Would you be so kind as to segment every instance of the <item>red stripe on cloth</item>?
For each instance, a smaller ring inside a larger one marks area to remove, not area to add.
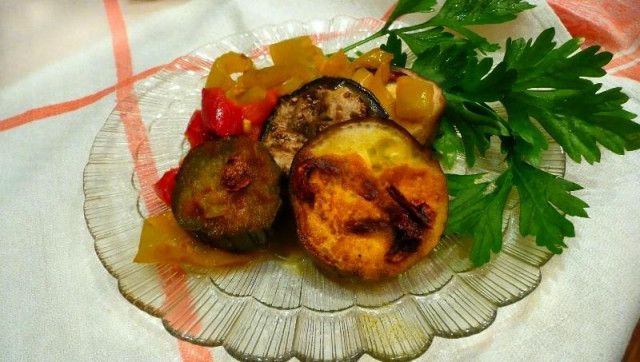
[[[121,119],[124,126],[130,151],[134,161],[134,168],[142,189],[151,189],[152,184],[159,178],[154,165],[140,163],[139,159],[152,160],[152,154],[144,124],[141,118],[137,101],[132,94],[133,86],[130,84],[115,90],[118,103],[117,109],[121,112]],[[132,77],[132,66],[131,53],[123,15],[117,0],[104,0],[107,17],[112,36],[118,82]],[[187,312],[195,314],[191,305],[191,298],[187,295],[188,291],[184,270],[171,280],[171,282],[177,282],[177,289],[172,291],[165,290],[167,297],[165,305],[172,305],[177,298],[181,298],[179,305],[188,307]],[[213,360],[210,350],[204,347],[195,345],[182,340],[178,340],[178,346],[182,359],[189,362]],[[156,203],[161,201],[151,193],[142,193],[147,210],[153,208]],[[163,279],[164,288],[170,281]]]

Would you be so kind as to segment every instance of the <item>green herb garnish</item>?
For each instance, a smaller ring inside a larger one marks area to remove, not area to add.
[[[474,239],[470,259],[476,266],[490,261],[491,253],[501,251],[503,214],[509,194],[516,191],[520,199],[520,233],[524,236],[534,236],[537,244],[559,254],[566,245],[563,238],[575,236],[573,224],[565,216],[587,217],[587,204],[570,193],[582,188],[577,184],[555,176],[537,167],[548,144],[541,128],[553,138],[574,162],[600,162],[600,145],[618,154],[640,148],[640,125],[631,120],[637,116],[621,108],[628,98],[619,88],[602,91],[601,86],[590,79],[606,75],[604,67],[613,56],[596,46],[580,49],[581,39],[572,39],[558,46],[554,40],[554,28],[546,29],[534,39],[507,39],[503,60],[495,64],[486,54],[500,48],[469,28],[474,25],[502,23],[513,19],[523,11],[534,7],[522,0],[447,0],[433,17],[419,24],[397,28],[392,26],[399,17],[407,14],[433,12],[437,0],[400,0],[386,23],[373,35],[344,49],[348,51],[377,38],[388,37],[383,49],[394,54],[394,65],[404,66],[407,55],[402,50],[403,42],[417,58],[411,68],[422,76],[438,82],[443,89],[447,100],[447,108],[442,118],[438,134],[433,146],[445,167],[452,167],[458,154],[464,154],[469,167],[475,164],[477,154],[484,155],[493,137],[499,139],[507,168],[494,179],[484,175],[448,175],[449,191],[452,198],[446,233],[450,235],[468,235]],[[504,119],[490,106],[490,102],[500,102],[505,108],[509,119]]]

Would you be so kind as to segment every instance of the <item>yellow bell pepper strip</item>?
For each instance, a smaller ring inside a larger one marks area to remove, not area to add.
[[[323,76],[350,78],[353,74],[355,69],[353,65],[348,58],[345,53],[340,50],[337,52],[332,54],[326,61],[320,71],[320,75]]]
[[[382,65],[386,63],[390,63],[393,59],[393,54],[384,51],[379,48],[375,48],[363,54],[352,62],[355,67],[363,67],[369,69],[378,69]]]
[[[388,80],[388,74],[380,70],[380,69],[375,72],[373,76],[368,77],[363,80],[363,86],[372,92],[376,97],[385,110],[388,114],[391,119],[395,119],[395,100],[393,95],[389,91],[386,87],[386,82],[384,78],[386,74]]]
[[[320,48],[314,45],[310,36],[301,36],[272,44],[269,48],[270,54],[274,65],[279,66],[302,66],[316,71],[321,68],[326,58]]]
[[[210,268],[223,266],[243,264],[255,259],[258,254],[235,254],[211,247],[196,240],[181,228],[176,221],[171,211],[165,212],[144,220],[138,251],[134,261],[138,263],[155,263],[189,265],[197,267]]]
[[[422,78],[407,76],[399,76],[396,81],[396,85],[395,120],[411,133],[421,143],[426,142],[433,139],[438,128],[436,124],[445,107],[446,102],[440,88],[433,82]]]
[[[237,86],[244,89],[248,89],[252,87],[261,87],[265,89],[273,89],[280,95],[287,94],[282,92],[283,90],[278,91],[278,87],[282,87],[285,83],[297,77],[299,86],[316,78],[315,70],[301,65],[275,65],[245,72],[238,78]],[[295,88],[290,91],[297,89]]]
[[[253,61],[243,54],[232,52],[228,52],[219,57],[214,61],[207,79],[205,87],[208,88],[220,88],[226,91],[227,90],[235,86],[236,82],[231,78],[231,74],[244,72],[251,69],[255,69]]]
[[[365,68],[357,68],[351,77],[351,79],[357,82],[361,85],[364,86],[367,81],[368,78],[373,77],[373,73],[368,70]]]
[[[418,78],[406,76],[402,76],[397,79],[396,97],[397,101],[396,106],[396,113],[398,117],[408,120],[419,121],[429,116],[433,113],[434,107],[433,98],[435,85],[431,82]]]

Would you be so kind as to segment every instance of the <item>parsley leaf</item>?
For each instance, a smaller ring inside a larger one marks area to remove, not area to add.
[[[568,192],[582,189],[582,187],[574,183],[545,172],[519,160],[513,158],[510,163],[513,174],[513,183],[517,189],[520,197],[520,234],[535,236],[537,245],[544,246],[554,253],[562,253],[562,247],[567,247],[562,238],[575,236],[573,224],[563,216],[561,212],[574,216],[589,217],[584,209],[589,206],[584,202]]]
[[[470,257],[471,261],[477,266],[483,265],[490,260],[491,252],[500,252],[502,245],[502,228],[504,208],[512,188],[515,186],[520,198],[520,233],[524,236],[534,236],[538,245],[546,247],[553,253],[561,253],[565,245],[563,238],[575,236],[574,226],[563,214],[588,218],[585,208],[589,206],[583,201],[569,193],[583,188],[579,185],[545,172],[517,159],[508,158],[509,168],[494,181],[481,181],[485,174],[465,175],[447,175],[449,192],[452,197],[449,207],[449,218],[445,232],[449,235],[469,235],[474,239]]]
[[[423,31],[409,33],[395,32],[392,34],[397,34],[407,45],[414,54],[418,55],[429,49],[436,47],[445,47],[449,45],[463,45],[468,41],[454,36],[452,33],[444,31],[444,27],[434,27]]]
[[[383,50],[394,55],[391,64],[398,67],[405,67],[407,59],[407,54],[403,52],[402,47],[402,41],[393,33],[391,33],[388,38],[386,44],[383,44],[379,47]]]
[[[458,155],[464,154],[465,150],[463,143],[454,126],[449,120],[446,115],[441,118],[439,129],[433,144],[433,147],[436,151],[436,156],[445,167],[449,169],[455,164]]]
[[[535,40],[530,39],[526,41],[522,38],[514,40],[508,39],[506,43],[504,61],[510,69],[518,71],[518,78],[513,88],[518,91],[534,88],[578,88],[591,85],[593,83],[584,77],[601,77],[607,73],[602,68],[611,60],[612,54],[608,52],[598,52],[600,46],[594,46],[578,51],[582,41],[578,38],[571,39],[559,47],[555,48],[556,44],[553,40],[555,33],[555,28],[549,28],[542,32]]]
[[[438,13],[425,24],[431,26],[443,26],[456,31],[468,39],[478,47],[481,51],[494,51],[500,48],[497,44],[491,44],[484,38],[468,28],[468,25],[496,24],[515,19],[518,13],[534,7],[534,6],[521,0],[447,0]]]
[[[411,13],[424,12],[431,12],[436,4],[438,0],[399,0],[395,8],[389,17],[383,29],[387,29],[398,17]]]
[[[510,98],[502,99],[502,103],[508,115],[509,125],[512,131],[514,139],[513,146],[516,154],[525,156],[524,158],[534,165],[538,165],[541,161],[542,157],[542,150],[548,148],[548,144],[543,134],[535,124],[531,120],[523,105],[519,102]]]
[[[472,62],[477,62],[475,52],[470,47],[462,45],[455,45],[442,48],[438,46],[429,47],[419,54],[411,69],[422,76],[439,84],[444,90],[448,90],[460,83],[466,71]]]
[[[493,61],[490,57],[478,61],[475,51],[467,44],[452,44],[444,47],[436,46],[427,49],[421,52],[411,68],[419,74],[438,83],[442,88],[450,93],[454,93],[467,99],[482,102],[499,101],[506,92],[510,91],[517,76],[517,71],[507,68],[507,65],[502,63],[492,69]]]
[[[518,13],[534,7],[535,6],[521,0],[447,0],[444,4],[438,14],[429,22],[434,23],[453,23],[463,25],[497,24],[506,22],[515,19]]]
[[[491,251],[498,253],[502,247],[502,234],[503,212],[507,199],[511,191],[513,175],[508,171],[501,175],[493,182],[478,182],[485,174],[469,175],[446,175],[450,194],[454,197],[449,204],[449,217],[445,232],[449,235],[468,235],[474,238],[470,256],[471,261],[478,266],[490,261]]]
[[[507,41],[503,64],[509,69],[518,72],[512,91],[507,93],[502,101],[509,115],[509,123],[515,135],[520,138],[517,153],[524,159],[536,165],[539,160],[541,151],[548,146],[541,131],[531,123],[530,117],[534,118],[564,149],[571,159],[579,163],[583,157],[589,163],[600,161],[600,154],[598,143],[618,154],[623,154],[625,150],[634,150],[640,148],[640,125],[632,121],[635,115],[625,111],[621,107],[629,98],[618,88],[600,92],[601,87],[585,77],[602,77],[606,72],[601,68],[610,61],[612,54],[607,52],[598,52],[599,47],[593,46],[579,51],[580,39],[573,39],[556,48],[553,39],[555,31],[551,28],[544,31],[535,41],[519,39]]]
[[[425,22],[414,25],[391,30],[391,25],[401,16],[409,14],[432,12],[438,0],[399,0],[393,11],[381,29],[367,37],[343,48],[344,53],[352,50],[377,38],[392,34],[399,36],[410,46],[417,45],[423,47],[423,50],[429,47],[428,42],[441,43],[445,37],[452,39],[454,34],[448,33],[437,35],[442,30],[428,31],[432,28],[439,29],[446,27],[464,36],[467,40],[458,38],[454,42],[465,42],[482,51],[493,51],[499,48],[497,44],[491,44],[483,37],[468,28],[469,25],[496,24],[505,22],[514,19],[518,13],[534,6],[521,0],[446,0],[439,12],[433,17]],[[417,55],[422,51],[414,52]]]
[[[489,149],[491,136],[507,136],[510,134],[505,121],[492,109],[487,105],[483,103],[470,101],[452,94],[446,94],[447,102],[447,108],[442,118],[451,125],[459,132],[465,155],[467,164],[471,167],[475,164],[476,156],[476,152],[483,154]],[[449,144],[444,144],[442,142],[433,144],[439,154],[451,154],[453,150],[446,148],[437,148],[452,146]],[[453,144],[457,152],[457,145]]]

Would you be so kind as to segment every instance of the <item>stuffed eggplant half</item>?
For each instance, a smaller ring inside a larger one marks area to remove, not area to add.
[[[179,225],[204,243],[233,252],[249,252],[266,243],[266,232],[271,225],[281,204],[279,181],[282,173],[262,144],[243,136],[234,136],[208,141],[191,150],[184,160],[176,178],[175,186],[172,193],[172,211]]]
[[[289,184],[290,197],[295,214],[299,239],[306,250],[322,266],[342,276],[356,276],[370,281],[394,276],[404,271],[425,257],[435,246],[444,230],[447,216],[448,196],[445,177],[437,161],[405,130],[392,122],[374,118],[369,118],[338,124],[325,129],[298,151],[292,163]]]

